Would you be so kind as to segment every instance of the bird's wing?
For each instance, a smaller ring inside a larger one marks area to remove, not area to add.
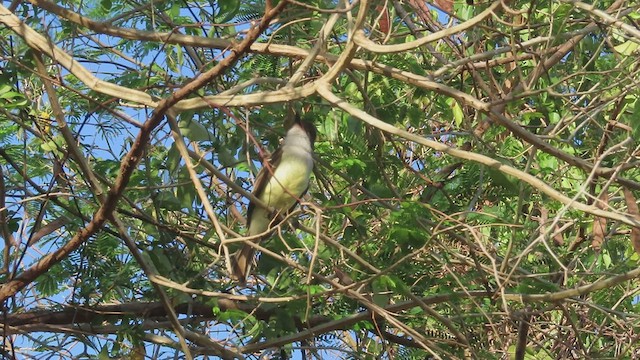
[[[275,169],[279,163],[282,155],[282,149],[278,148],[271,156],[265,165],[262,167],[257,176],[252,193],[255,197],[260,198],[261,195],[272,176]],[[251,223],[251,217],[256,205],[253,201],[250,201],[247,211],[247,224]]]

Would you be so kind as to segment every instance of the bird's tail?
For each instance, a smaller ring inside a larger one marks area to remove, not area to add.
[[[234,254],[231,260],[231,276],[233,280],[241,284],[245,283],[254,261],[255,248],[249,245],[244,245],[243,248]]]

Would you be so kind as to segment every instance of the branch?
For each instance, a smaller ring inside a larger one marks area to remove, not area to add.
[[[409,42],[389,45],[377,44],[367,38],[363,30],[356,31],[354,38],[355,43],[365,49],[372,52],[381,54],[394,53],[398,53],[418,48],[427,44],[453,35],[464,31],[470,28],[484,20],[495,12],[501,5],[501,1],[494,1],[489,7],[474,17],[457,25],[433,33]]]
[[[105,94],[118,98],[124,98],[131,101],[153,107],[157,104],[151,96],[143,92],[116,85],[96,78],[92,73],[75,60],[68,54],[54,45],[44,37],[24,23],[15,15],[6,8],[0,4],[0,21],[17,34],[22,37],[26,44],[30,47],[49,56],[69,71],[90,88]]]
[[[527,183],[531,186],[563,204],[573,208],[590,214],[607,218],[619,221],[631,226],[640,227],[640,221],[630,216],[603,210],[576,201],[557,191],[538,178],[527,173],[502,163],[492,158],[479,154],[450,147],[444,144],[413,134],[382,121],[359,109],[340,98],[331,92],[328,83],[325,83],[323,87],[320,83],[318,89],[319,94],[323,97],[330,103],[357,117],[368,124],[391,134],[397,135],[403,138],[434,149],[455,157],[476,162],[498,170],[504,173],[515,177]]]
[[[206,85],[216,77],[220,75],[244,54],[261,33],[265,30],[272,19],[283,10],[287,2],[282,0],[275,8],[267,10],[258,26],[250,30],[245,39],[239,44],[232,48],[229,55],[208,71],[202,74],[168,97],[160,102],[149,120],[144,123],[130,150],[123,159],[114,185],[108,192],[104,202],[89,224],[78,232],[73,238],[59,249],[44,257],[35,264],[13,279],[2,285],[0,289],[0,302],[15,294],[69,254],[102,228],[113,212],[132,174],[143,155],[152,132],[164,117],[164,113],[179,101],[200,88]],[[3,14],[6,9],[0,5],[0,19],[4,18]],[[9,15],[15,17],[10,12]]]
[[[53,311],[49,309],[32,311],[20,314],[8,314],[4,322],[5,328],[9,334],[20,332],[56,331],[69,332],[73,330],[81,331],[84,324],[89,324],[98,319],[113,322],[126,316],[149,319],[166,317],[166,310],[160,302],[134,302],[129,303],[102,305],[93,307],[71,306],[59,311]],[[336,319],[320,315],[314,316],[305,321],[296,320],[297,326],[304,331],[260,343],[250,344],[240,349],[244,352],[252,352],[267,348],[279,346],[311,338],[334,330],[347,330],[360,321],[372,321],[374,312],[364,311],[359,313]],[[557,302],[611,287],[640,276],[640,269],[635,269],[626,273],[597,281],[577,288],[542,294],[525,294],[505,293],[500,295],[506,300],[526,303]],[[491,298],[496,294],[486,291],[465,291],[419,298],[385,306],[384,312],[397,313],[418,306],[418,300],[427,305],[446,303],[468,298]],[[234,300],[219,298],[216,305],[223,311],[236,310],[252,314],[257,320],[268,321],[276,308],[260,306],[252,302]],[[215,319],[210,305],[198,302],[181,304],[174,307],[175,312],[179,314],[191,315],[202,321]],[[113,333],[119,331],[121,327],[91,326],[91,333]],[[71,330],[60,325],[72,326]]]
[[[609,26],[614,26],[626,32],[632,36],[630,40],[640,45],[640,30],[629,25],[610,15],[604,11],[598,9],[594,6],[580,1],[572,0],[563,0],[563,2],[571,4],[576,7],[586,11],[596,17],[601,18],[604,23]]]

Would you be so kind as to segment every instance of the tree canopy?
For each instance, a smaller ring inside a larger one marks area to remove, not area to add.
[[[3,356],[14,358],[223,358],[476,359],[636,358],[640,333],[640,215],[637,198],[640,191],[640,3],[608,0],[589,3],[577,0],[468,2],[447,0],[258,1],[17,0],[0,4],[0,233],[5,247],[0,262]],[[316,125],[315,168],[309,191],[269,240],[258,244],[259,260],[246,284],[235,283],[228,274],[229,253],[244,243],[245,217],[254,178],[296,114]]]

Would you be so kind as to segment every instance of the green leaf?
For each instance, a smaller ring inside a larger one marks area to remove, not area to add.
[[[162,191],[157,194],[156,200],[159,206],[165,209],[169,210],[178,211],[182,209],[182,202],[175,196],[173,192],[169,191]]]
[[[224,23],[230,20],[235,17],[240,7],[240,0],[225,0],[223,1],[217,1],[218,12],[216,22],[220,23]]]
[[[611,257],[607,251],[605,250],[603,250],[601,254],[601,258],[605,268],[607,269],[611,267],[612,263],[612,261]]]
[[[100,2],[102,9],[106,11],[110,11],[112,8],[112,0],[100,0]]]
[[[639,44],[635,42],[628,40],[621,44],[614,47],[615,51],[623,55],[627,55],[628,56],[634,54],[638,50]]]
[[[452,98],[447,98],[447,103],[450,107],[453,114],[453,116],[454,122],[457,127],[461,127],[464,118],[464,114],[461,107],[458,102],[454,99]]]
[[[507,194],[512,195],[516,195],[519,190],[519,184],[518,180],[514,177],[492,167],[487,167],[487,173],[494,184],[508,191]]]
[[[218,150],[218,159],[223,166],[228,167],[233,167],[238,161],[227,147],[220,147]]]
[[[102,346],[100,351],[98,355],[98,359],[101,360],[108,360],[112,359],[109,352],[108,345],[106,344]]]
[[[630,124],[632,129],[633,137],[633,139],[636,139],[636,143],[638,143],[638,139],[640,139],[640,99],[636,99],[634,102],[632,116],[629,117]]]
[[[12,91],[2,92],[0,90],[0,99],[10,99],[19,97],[23,97],[23,95],[17,92]]]
[[[208,141],[212,139],[212,137],[204,126],[191,118],[182,118],[179,122],[179,127],[183,135],[192,141]]]

